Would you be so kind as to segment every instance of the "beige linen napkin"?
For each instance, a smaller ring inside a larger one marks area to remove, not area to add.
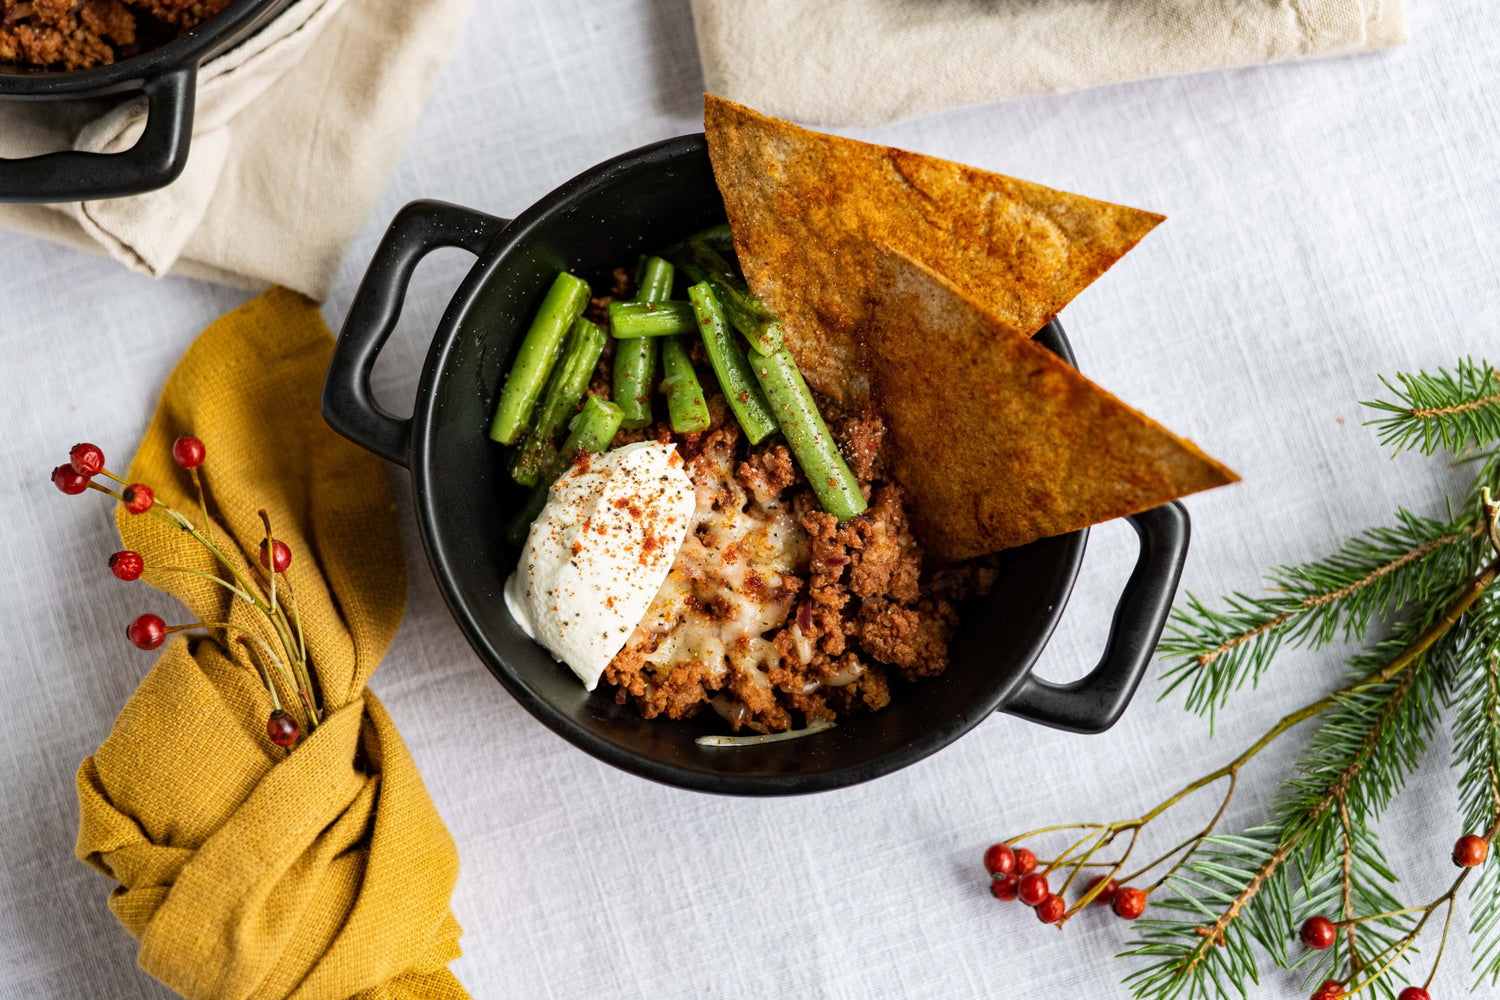
[[[0,205],[0,224],[108,255],[154,277],[172,272],[254,289],[277,283],[321,300],[327,293],[344,252],[384,184],[472,6],[472,0],[296,0],[275,21],[242,44],[200,67],[191,152],[184,173],[167,188],[133,197],[64,205]],[[0,106],[0,155],[19,156],[63,148],[113,152],[131,147],[145,125],[144,99],[115,106],[6,103]]]
[[[873,125],[955,107],[1041,93],[1058,93],[1123,81],[1387,48],[1407,41],[1406,0],[693,0],[693,12],[707,90],[771,114],[818,125]]]

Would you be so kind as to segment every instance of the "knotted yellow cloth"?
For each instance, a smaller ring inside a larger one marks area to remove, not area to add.
[[[203,472],[213,536],[245,577],[264,533],[256,510],[268,510],[275,535],[292,547],[289,575],[327,718],[310,736],[293,691],[279,687],[283,704],[304,724],[304,740],[289,752],[271,744],[264,729],[272,704],[247,650],[224,629],[173,638],[118,718],[108,738],[78,772],[81,819],[76,855],[118,881],[108,905],[139,941],[141,967],[187,998],[324,1000],[468,997],[445,965],[458,955],[459,926],[447,908],[458,870],[456,850],[390,717],[365,685],[398,630],[406,583],[396,512],[383,463],[329,431],[319,415],[319,395],[333,340],[313,303],[277,288],[213,324],[197,339],[171,376],[127,478],[150,485],[161,501],[200,520],[191,480],[170,456],[175,437],[193,433],[207,446]],[[121,509],[116,519],[126,547],[143,553],[150,582],[185,603],[197,621],[227,622],[276,646],[276,635],[255,608],[207,579],[152,567],[175,566],[224,573],[187,533],[148,515],[130,515]],[[176,623],[182,615],[141,589],[142,606]]]

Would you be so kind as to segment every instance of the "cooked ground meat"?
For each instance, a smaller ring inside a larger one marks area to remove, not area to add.
[[[699,579],[699,564],[683,558],[695,539],[690,533],[663,594],[672,586],[693,588],[680,606],[698,632],[717,636],[716,623],[724,622],[729,645],[697,658],[666,649],[673,637],[639,628],[604,672],[619,704],[633,703],[645,717],[689,718],[712,708],[735,730],[774,731],[884,707],[892,700],[891,680],[913,681],[940,673],[947,665],[949,640],[958,622],[957,603],[991,590],[995,573],[990,559],[934,570],[923,569],[921,548],[911,532],[901,487],[885,479],[882,454],[885,426],[876,409],[845,415],[825,400],[818,401],[871,506],[842,526],[820,507],[779,434],[754,447],[746,441],[721,395],[708,393],[711,427],[701,434],[674,434],[665,420],[645,429],[620,431],[613,446],[649,439],[675,441],[699,493],[699,541],[716,538],[725,523],[738,526],[780,516],[796,538],[781,549],[798,554],[786,572],[768,570],[735,541],[715,549],[715,579]],[[745,606],[774,610],[768,627],[750,636],[733,631],[746,617]],[[610,365],[606,357],[595,374],[589,393],[610,397]],[[703,358],[695,356],[705,388],[716,383]],[[732,591],[720,606],[713,603],[727,586]]]
[[[230,0],[0,0],[0,61],[47,69],[78,70],[109,64],[156,47],[216,15],[226,7]]]

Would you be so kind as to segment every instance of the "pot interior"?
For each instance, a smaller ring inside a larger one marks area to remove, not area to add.
[[[0,98],[44,99],[101,96],[135,89],[142,81],[172,70],[199,63],[227,49],[257,31],[289,6],[293,0],[234,0],[219,13],[178,36],[164,39],[140,52],[110,64],[79,70],[38,67],[0,60]]]
[[[617,705],[605,685],[589,695],[570,671],[520,631],[503,604],[502,588],[519,555],[504,539],[504,527],[524,496],[506,473],[502,450],[486,438],[492,407],[515,348],[558,269],[569,269],[605,290],[613,269],[725,218],[701,136],[689,136],[645,148],[595,168],[554,192],[511,224],[485,253],[455,297],[429,355],[415,407],[411,467],[429,561],[456,618],[490,670],[524,706],[555,731],[597,757],[638,774],[684,787],[738,794],[779,794],[817,790],[863,781],[906,765],[951,742],[996,709],[1029,669],[1054,629],[1077,572],[1087,532],[1044,540],[1003,554],[997,588],[989,597],[969,602],[945,673],[914,685],[892,680],[892,704],[882,711],[850,717],[831,730],[804,738],[748,747],[712,748],[695,745],[697,735],[727,732],[727,726],[712,710],[688,721],[644,720],[632,705]],[[1060,329],[1053,326],[1038,337],[1067,358]]]

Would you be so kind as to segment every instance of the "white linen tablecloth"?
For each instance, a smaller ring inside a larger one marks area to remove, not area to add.
[[[1460,475],[1434,460],[1385,457],[1355,401],[1381,392],[1375,373],[1449,364],[1465,352],[1499,357],[1500,121],[1492,82],[1500,76],[1500,22],[1491,0],[1415,4],[1410,47],[1387,54],[1163,80],[956,112],[856,134],[1166,213],[1170,220],[1062,315],[1085,371],[1235,467],[1246,482],[1190,501],[1195,533],[1184,584],[1204,594],[1255,587],[1266,564],[1311,557],[1403,504],[1431,514]],[[1110,958],[1130,936],[1120,921],[1094,913],[1058,934],[988,896],[978,856],[1000,834],[1056,821],[1127,816],[1209,764],[1227,759],[1281,714],[1324,690],[1339,671],[1336,652],[1286,655],[1259,692],[1236,698],[1214,738],[1149,679],[1125,719],[1104,737],[1074,737],[999,715],[933,759],[856,789],[790,800],[736,801],[660,787],[593,761],[534,722],[493,681],[459,635],[426,571],[402,472],[396,471],[412,574],[406,623],[374,685],[398,722],[458,843],[463,869],[454,900],[466,954],[453,968],[476,998],[1119,997],[1128,963]],[[21,236],[0,236],[1,439],[0,682],[0,1000],[167,997],[134,963],[135,945],[105,908],[108,881],[71,858],[77,815],[72,777],[152,660],[124,642],[124,623],[165,599],[111,578],[103,560],[118,544],[104,504],[57,494],[46,475],[77,439],[94,440],[117,460],[135,448],[164,377],[193,336],[245,294],[178,278],[154,282],[108,262]],[[687,0],[491,0],[478,8],[375,212],[345,262],[325,312],[337,327],[380,231],[406,199],[434,196],[510,215],[577,171],[637,144],[698,128],[700,79]],[[1412,901],[1429,899],[1451,877],[1445,854],[1458,829],[1445,739],[1391,816],[1384,843]],[[1042,668],[1052,678],[1074,677],[1092,665],[1133,554],[1132,532],[1116,524],[1097,531],[1079,588]],[[432,328],[469,258],[444,250],[419,270],[400,332],[376,368],[379,396],[404,411]],[[1271,773],[1297,751],[1299,734],[1247,775],[1233,819],[1247,824],[1272,792]],[[1457,933],[1432,994],[1466,995],[1469,954]],[[1305,997],[1296,979],[1273,971],[1254,997]]]

